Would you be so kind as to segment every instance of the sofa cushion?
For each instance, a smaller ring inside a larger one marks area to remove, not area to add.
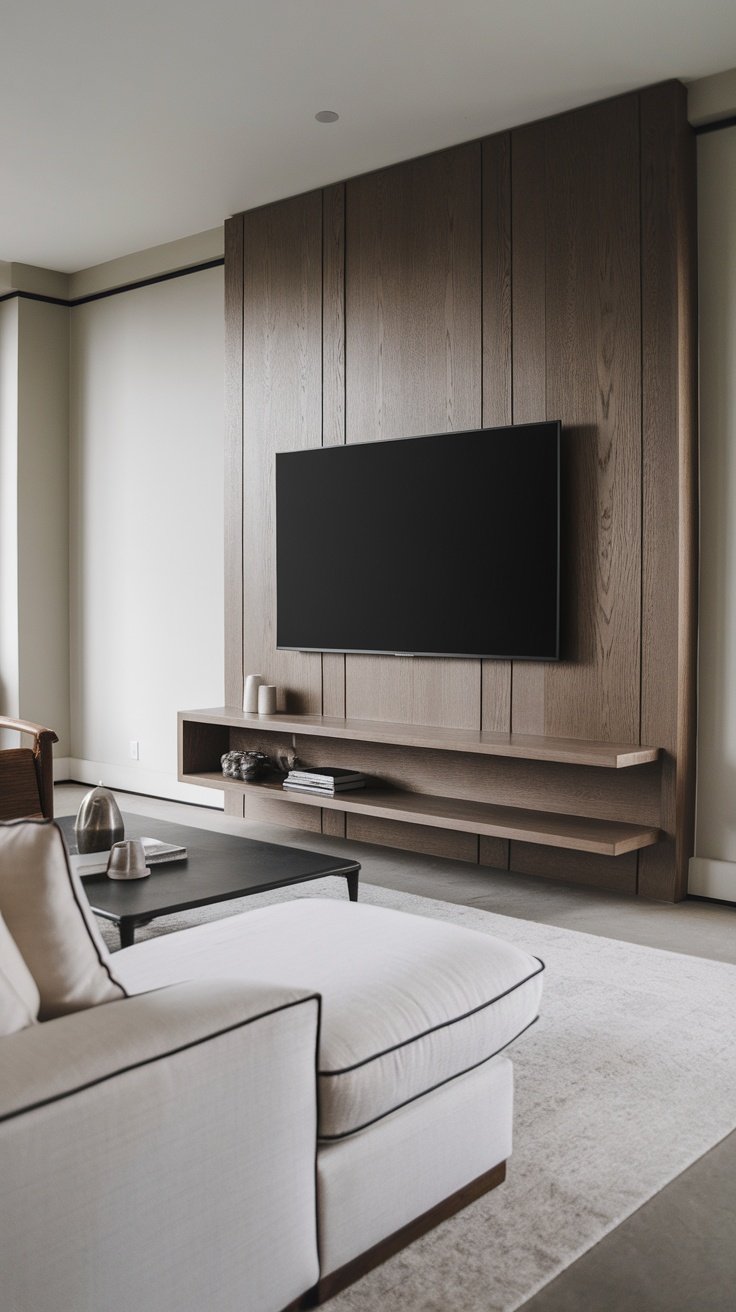
[[[35,1023],[38,1013],[40,1000],[38,990],[25,962],[3,919],[0,914],[0,1037],[12,1034]]]
[[[23,820],[0,825],[0,911],[40,993],[40,1017],[41,1021],[126,996],[111,968],[108,951],[98,931],[78,877],[71,871],[62,832],[52,821]]]
[[[319,1064],[320,1137],[333,1140],[352,1134],[436,1087],[492,1058],[516,1038],[537,1019],[543,962],[498,939],[436,920],[377,907],[332,900],[302,898],[230,917],[142,943],[115,954],[116,969],[130,993],[189,978],[231,977],[305,986],[319,991],[323,998]]]

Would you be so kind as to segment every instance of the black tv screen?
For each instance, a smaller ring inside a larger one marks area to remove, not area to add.
[[[280,649],[552,660],[559,658],[559,471],[560,425],[557,421],[281,453],[276,456],[277,548],[277,644]]]

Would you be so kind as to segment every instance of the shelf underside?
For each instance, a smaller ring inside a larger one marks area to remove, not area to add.
[[[246,729],[387,744],[484,755],[620,769],[658,760],[660,748],[631,744],[621,744],[521,734],[507,734],[484,731],[354,719],[340,719],[316,715],[295,716],[287,714],[264,716],[246,713],[231,707],[182,712],[183,721]]]
[[[349,792],[333,797],[284,790],[280,782],[246,784],[223,777],[220,771],[182,775],[185,782],[247,794],[252,791],[266,794],[269,799],[411,823],[612,856],[616,856],[654,844],[661,838],[659,828],[613,821],[521,809],[489,803],[429,795],[385,788],[368,788]]]

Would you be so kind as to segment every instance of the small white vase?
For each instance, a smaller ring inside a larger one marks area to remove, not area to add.
[[[259,688],[263,683],[263,676],[259,674],[248,674],[245,679],[244,686],[243,707],[244,713],[256,713],[258,710],[258,696]]]
[[[264,715],[276,714],[277,705],[277,690],[276,686],[270,685],[261,685],[258,689],[258,699],[257,706],[259,714]]]

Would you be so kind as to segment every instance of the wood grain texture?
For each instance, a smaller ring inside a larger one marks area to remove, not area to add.
[[[322,445],[342,445],[345,441],[345,183],[340,183],[323,189],[323,358]],[[322,658],[322,708],[324,715],[345,715],[345,656],[337,653],[323,653]]]
[[[546,176],[546,134],[539,124],[516,129],[511,135],[512,169],[512,348],[513,352],[512,417],[514,423],[540,422],[546,419],[546,207],[543,181]],[[510,730],[530,734],[545,734],[545,701],[544,678],[538,666],[517,661],[513,663]]]
[[[510,133],[504,133],[486,139],[482,144],[482,309],[483,333],[482,372],[483,381],[482,427],[510,424],[512,417],[512,339],[511,214]]]
[[[335,811],[323,810],[321,818],[322,828],[322,833],[336,837],[346,837],[346,818],[345,814]]]
[[[246,787],[246,818],[249,814],[251,795],[265,794],[283,807],[293,808],[295,804],[316,812],[323,808],[396,821],[423,824],[443,830],[454,830],[472,835],[485,834],[567,849],[618,856],[658,842],[659,830],[655,827],[537,811],[528,811],[517,806],[501,806],[491,803],[469,801],[462,798],[441,797],[389,788],[367,788],[343,793],[327,799],[308,792],[298,794],[285,791],[280,782],[266,782]],[[476,860],[475,839],[472,859]]]
[[[693,851],[695,769],[697,577],[696,289],[694,223],[694,137],[686,121],[686,90],[680,83],[668,83],[641,92],[642,290],[643,342],[643,502],[641,735],[654,732],[667,753],[663,764],[662,823],[671,838],[654,857],[639,860],[639,893],[645,896],[675,900],[687,892],[688,861]]]
[[[626,96],[549,120],[536,128],[545,137],[546,257],[546,417],[563,419],[561,583],[563,660],[558,664],[519,664],[514,671],[514,697],[522,705],[538,704],[539,684],[544,687],[544,733],[631,740],[639,736],[640,621],[638,591],[640,572],[641,387],[640,370],[638,112],[636,96]],[[539,202],[539,180],[534,195],[514,193],[514,209]],[[526,368],[523,344],[514,342],[514,370]]]
[[[482,402],[482,427],[508,425],[512,422],[511,229],[510,134],[504,133],[485,140],[482,144],[482,322],[483,333],[482,364],[483,389]],[[511,725],[511,661],[481,661],[481,728],[509,732]]]
[[[225,676],[225,702],[242,705],[243,691],[243,383],[243,215],[238,215],[225,221],[225,271],[224,294],[225,329],[225,445],[224,456],[225,478],[224,498],[225,538],[225,627],[224,642]]]
[[[275,452],[320,446],[322,431],[322,197],[319,191],[246,213],[244,217],[243,436],[244,666],[247,672],[262,672],[268,681],[286,691],[286,706],[295,711],[320,711],[322,702],[321,655],[276,650]]]
[[[504,871],[508,870],[510,851],[510,844],[507,840],[480,835],[479,839],[478,854],[478,861],[479,865]]]
[[[609,819],[625,819],[648,825],[660,825],[660,771],[656,765],[633,771],[599,771],[577,766],[551,766],[542,763],[439,752],[431,750],[338,740],[328,743],[323,739],[295,736],[299,758],[311,765],[333,765],[360,770],[371,778],[396,788],[459,799],[495,802],[499,804]]]
[[[180,716],[192,722],[223,724],[230,727],[280,735],[289,733],[355,741],[392,743],[405,747],[426,747],[436,750],[590,766],[607,769],[625,769],[653,762],[659,758],[659,748],[636,744],[623,744],[519,734],[500,734],[490,731],[468,730],[385,721],[312,715],[294,716],[279,714],[271,716],[246,713],[236,707],[216,707],[180,712]]]
[[[377,819],[371,816],[351,813],[343,817],[346,823],[345,833],[347,838],[356,842],[365,842],[418,853],[475,863],[477,859],[477,839],[473,834],[459,833],[451,830],[410,823],[402,823],[384,819]]]
[[[637,856],[641,857],[641,852],[633,852],[615,857],[584,852],[555,850],[528,843],[516,842],[512,844],[514,873],[533,875],[547,879],[600,888],[600,889],[635,896],[637,889]]]
[[[347,184],[346,315],[346,441],[370,441],[478,427],[481,420],[481,235],[480,146],[472,143],[352,180]],[[476,727],[480,721],[478,661],[347,656],[346,663],[346,711],[352,716]]]
[[[41,817],[43,814],[35,762],[32,750],[26,747],[4,749],[0,753],[0,822],[26,817]]]

